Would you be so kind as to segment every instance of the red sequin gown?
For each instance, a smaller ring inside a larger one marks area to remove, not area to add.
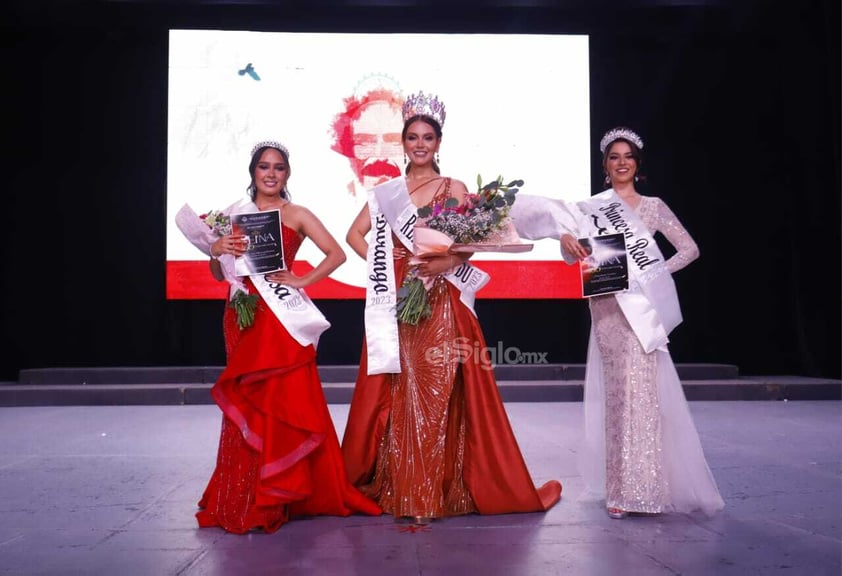
[[[293,516],[326,515],[346,516],[355,513],[379,515],[382,509],[365,497],[348,482],[336,432],[327,407],[316,365],[316,349],[311,345],[304,348],[294,339],[260,299],[252,327],[242,331],[238,328],[234,311],[227,306],[223,320],[228,364],[210,392],[223,414],[216,468],[199,503],[200,510],[196,515],[200,527],[219,526],[232,533],[244,533],[257,527],[272,533]],[[294,230],[282,226],[284,252],[288,261],[292,262],[303,239]],[[258,293],[248,279],[249,292]]]

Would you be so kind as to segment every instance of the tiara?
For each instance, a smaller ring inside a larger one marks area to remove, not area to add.
[[[289,157],[289,153],[287,148],[279,142],[270,140],[266,140],[258,142],[252,149],[251,152],[251,156],[254,156],[256,152],[262,148],[273,148],[278,150],[282,152],[284,156],[288,159]]]
[[[424,94],[423,91],[419,91],[417,95],[415,94],[408,96],[402,107],[402,115],[404,122],[413,117],[418,115],[430,117],[438,123],[439,127],[443,127],[446,115],[445,107],[444,103],[439,100],[437,96],[429,96]]]
[[[644,145],[643,140],[633,131],[627,128],[620,127],[612,129],[605,134],[600,142],[600,152],[604,153],[608,146],[616,140],[620,139],[624,139],[632,143],[640,149],[643,149]]]
[[[356,85],[353,92],[354,97],[361,99],[371,92],[378,91],[384,91],[389,93],[393,93],[400,96],[402,92],[398,81],[388,74],[381,74],[370,74],[363,77]]]

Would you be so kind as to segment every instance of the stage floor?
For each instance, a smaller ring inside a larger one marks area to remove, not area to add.
[[[5,575],[290,575],[390,574],[415,575],[677,575],[840,575],[842,564],[842,401],[695,401],[690,404],[712,470],[727,505],[715,518],[678,515],[610,520],[601,505],[576,501],[582,487],[575,465],[578,436],[582,425],[581,402],[518,402],[505,405],[535,483],[556,477],[565,485],[562,501],[547,513],[447,518],[415,532],[387,517],[322,517],[290,522],[274,534],[230,535],[219,529],[198,529],[193,514],[214,465],[221,415],[213,405],[22,407],[0,408],[0,574]],[[340,438],[347,416],[348,404],[329,405]]]

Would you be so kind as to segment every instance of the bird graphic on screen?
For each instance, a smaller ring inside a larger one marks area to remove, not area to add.
[[[248,63],[244,69],[237,71],[240,76],[247,74],[256,81],[260,81],[260,77],[253,68],[252,63]]]

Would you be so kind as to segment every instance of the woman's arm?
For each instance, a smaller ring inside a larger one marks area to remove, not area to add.
[[[697,244],[675,215],[662,199],[657,198],[657,228],[672,245],[676,248],[677,252],[667,260],[665,264],[669,272],[673,273],[683,268],[699,257],[699,250]]]
[[[346,235],[346,241],[355,253],[365,260],[367,258],[368,244],[366,236],[371,229],[371,222],[368,204],[366,204],[359,213],[350,227]]]
[[[346,256],[342,248],[317,217],[309,210],[302,206],[288,205],[285,209],[286,222],[301,235],[312,240],[325,256],[320,263],[307,273],[300,277],[293,274],[291,270],[286,270],[266,275],[267,280],[296,288],[304,288],[328,276],[346,260]]]

